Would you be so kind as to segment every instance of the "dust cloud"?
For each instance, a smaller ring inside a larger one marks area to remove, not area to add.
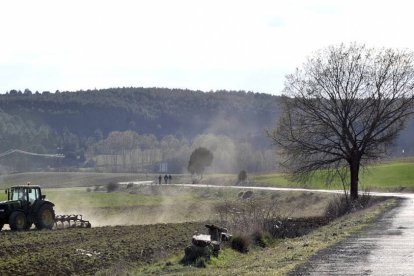
[[[124,206],[111,206],[112,202],[107,202],[108,207],[91,207],[86,197],[74,204],[68,203],[68,196],[63,193],[57,193],[53,195],[53,201],[56,204],[55,209],[56,214],[81,214],[84,220],[90,220],[92,227],[125,225],[135,225],[165,223],[177,223],[193,221],[203,221],[215,218],[213,204],[207,200],[199,200],[202,195],[199,191],[194,192],[192,188],[169,187],[152,185],[154,186],[147,186],[135,187],[121,191],[133,194],[138,194],[152,197],[154,202],[148,203],[139,202],[138,195],[136,204]],[[105,193],[103,192],[89,192],[88,195],[95,193]]]

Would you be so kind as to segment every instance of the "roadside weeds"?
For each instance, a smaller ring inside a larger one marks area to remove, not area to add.
[[[258,246],[252,247],[248,254],[243,254],[235,251],[229,248],[224,248],[217,258],[212,258],[206,268],[196,268],[189,266],[182,266],[177,263],[182,255],[176,255],[153,264],[129,270],[127,273],[131,275],[146,274],[183,275],[264,275],[284,275],[294,268],[298,265],[306,261],[313,255],[319,251],[343,240],[353,234],[364,229],[377,219],[385,212],[398,205],[399,199],[391,198],[368,208],[351,213],[341,217],[333,221],[327,225],[319,228],[306,235],[297,238],[285,239],[275,239],[270,247],[262,248]]]

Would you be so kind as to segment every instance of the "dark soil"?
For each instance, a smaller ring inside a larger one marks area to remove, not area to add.
[[[331,221],[325,217],[310,217],[308,218],[303,218],[285,219],[268,221],[265,229],[275,238],[292,238],[301,236],[305,235],[318,228],[322,226],[326,225]]]
[[[60,275],[79,274],[83,275],[93,274],[99,270],[112,267],[122,262],[123,263],[136,265],[154,262],[169,255],[181,252],[189,244],[193,231],[203,231],[204,223],[183,223],[181,224],[163,224],[132,226],[101,227],[89,229],[67,229],[63,230],[18,232],[4,231],[0,232],[0,275],[24,275],[32,273],[38,275]]]

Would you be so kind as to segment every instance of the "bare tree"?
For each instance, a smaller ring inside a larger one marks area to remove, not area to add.
[[[317,170],[323,170],[329,177],[344,168],[350,180],[350,197],[355,200],[358,196],[358,178],[360,167],[368,161],[377,159],[385,154],[387,148],[402,129],[409,115],[413,113],[413,100],[414,79],[413,56],[412,52],[389,49],[372,49],[361,45],[353,44],[347,45],[332,46],[318,52],[305,63],[302,69],[297,69],[295,73],[287,76],[284,93],[286,94],[282,102],[284,110],[276,129],[267,133],[280,148],[285,157],[285,164],[295,176],[307,178]]]

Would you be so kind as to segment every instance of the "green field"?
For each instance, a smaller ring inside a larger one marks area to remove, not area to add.
[[[360,174],[360,188],[364,190],[375,191],[373,190],[390,191],[399,191],[403,190],[408,191],[414,191],[414,159],[406,159],[404,160],[397,160],[386,162],[382,164],[372,165],[363,169]],[[280,173],[269,173],[265,174],[257,174],[252,179],[255,185],[260,186],[291,187],[301,187],[317,189],[342,189],[339,179],[336,184],[326,185],[324,181],[319,177],[312,179],[305,183],[300,183],[289,180],[286,174]]]
[[[0,188],[5,188],[14,185],[20,185],[29,182],[36,185],[40,185],[45,188],[62,188],[103,186],[111,182],[147,180],[157,181],[158,174],[145,174],[111,173],[73,172],[27,172],[0,176]],[[362,190],[401,191],[414,191],[414,158],[408,158],[406,159],[394,160],[366,167],[361,170],[360,177],[360,187]],[[289,180],[286,174],[274,172],[273,173],[251,174],[249,176],[250,181],[248,185],[261,186],[288,187],[300,187],[318,189],[343,189],[339,180],[330,186],[326,185],[319,173],[312,179],[304,183],[300,183]],[[204,176],[203,183],[219,185],[232,185],[236,184],[237,176],[229,174],[213,174]],[[191,183],[191,177],[188,175],[173,175],[173,183]],[[95,200],[91,204],[98,204],[99,199]]]
[[[83,187],[88,187],[105,185],[111,182],[131,181],[138,180],[155,180],[156,175],[150,174],[115,173],[102,173],[80,172],[29,172],[25,173],[19,173],[4,175],[0,176],[0,189],[14,185],[21,185],[30,182],[34,185],[40,185],[47,188],[51,187],[54,188]]]
[[[45,194],[47,199],[53,202],[56,214],[83,214],[84,218],[90,220],[93,226],[126,225],[163,223],[173,223],[205,220],[210,218],[211,214],[210,210],[218,200],[216,196],[217,190],[208,192],[186,188],[159,186],[140,186],[131,188],[121,187],[118,191],[109,193],[105,191],[96,191],[92,190],[88,187],[58,188],[50,188],[42,189],[43,194]],[[6,194],[1,192],[0,200],[6,200]]]

